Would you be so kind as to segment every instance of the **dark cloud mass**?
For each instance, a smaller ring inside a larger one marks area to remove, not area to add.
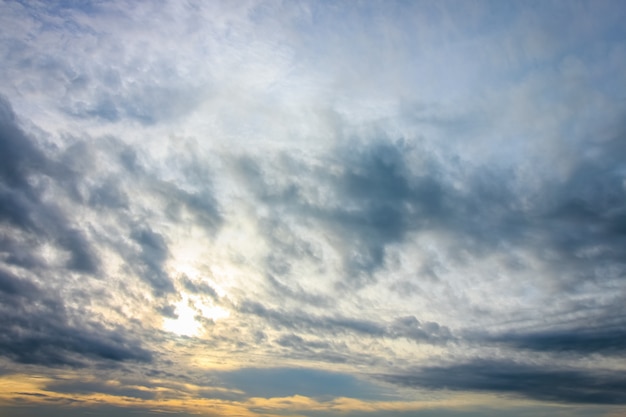
[[[626,382],[622,372],[610,371],[585,371],[566,369],[548,369],[525,364],[487,360],[477,360],[473,362],[439,367],[425,367],[412,373],[393,375],[382,375],[381,378],[389,382],[409,387],[461,391],[465,390],[495,392],[519,395],[540,400],[570,403],[611,404],[624,404],[626,400],[625,392]]]
[[[2,336],[0,352],[17,362],[33,364],[81,366],[92,360],[107,360],[116,361],[135,360],[145,362],[152,360],[152,354],[142,347],[140,342],[127,337],[122,329],[109,330],[95,320],[79,316],[80,312],[66,306],[61,293],[48,284],[62,276],[77,273],[98,276],[100,262],[91,242],[59,205],[50,201],[45,195],[48,191],[41,184],[51,181],[66,181],[72,173],[44,153],[35,141],[20,128],[9,103],[1,97],[0,141],[2,149],[2,199],[2,249],[4,265],[0,272],[0,284]],[[52,245],[70,253],[61,270],[55,271],[41,253],[43,245]]]
[[[0,213],[5,224],[32,236],[36,235],[54,242],[71,253],[66,266],[73,270],[90,273],[97,273],[98,265],[97,257],[91,248],[90,242],[84,237],[83,232],[75,228],[70,218],[66,217],[60,208],[54,204],[44,200],[43,195],[44,191],[32,183],[44,181],[55,175],[65,175],[66,171],[54,161],[49,159],[37,146],[33,139],[24,133],[17,124],[16,118],[10,105],[5,98],[0,97],[1,118],[0,123],[0,141],[3,152],[2,193],[2,206]],[[7,236],[8,243],[18,245],[17,239]],[[14,259],[18,260],[23,257],[13,253]]]
[[[137,260],[140,264],[140,268],[139,275],[147,280],[156,293],[167,292],[171,292],[175,289],[170,279],[163,270],[163,265],[168,255],[168,248],[162,236],[154,232],[148,228],[139,228],[131,232],[131,237],[140,247],[140,253]]]
[[[58,298],[45,293],[42,289],[25,279],[19,278],[6,271],[0,270],[0,299],[2,303],[0,310],[2,336],[0,340],[0,353],[20,363],[54,366],[63,365],[79,366],[84,365],[90,360],[102,360],[119,361],[132,360],[146,362],[152,361],[152,354],[140,346],[140,342],[128,338],[121,329],[116,331],[106,329],[99,323],[87,320],[82,321],[79,325],[75,324],[76,319]]]
[[[626,353],[626,334],[623,323],[617,323],[612,326],[600,325],[583,328],[574,328],[563,330],[555,330],[527,333],[515,333],[489,337],[492,341],[510,345],[516,348],[538,351],[559,353],[590,354],[596,353],[603,354],[615,354],[623,357]]]
[[[268,236],[277,248],[281,249],[281,242],[277,240],[275,230],[281,227],[288,228],[281,220],[288,220],[289,216],[303,218],[330,233],[345,246],[342,255],[347,280],[359,280],[363,274],[370,275],[383,265],[385,245],[402,241],[407,233],[419,227],[425,227],[435,218],[446,216],[442,201],[444,192],[438,178],[429,176],[411,176],[404,153],[409,151],[402,143],[390,144],[383,143],[362,148],[358,153],[346,150],[339,153],[345,155],[345,159],[330,158],[324,162],[337,168],[337,174],[311,167],[303,167],[304,161],[291,161],[288,156],[282,166],[294,180],[279,187],[275,186],[260,166],[250,159],[242,161],[243,170],[260,200],[275,209],[276,217],[267,230]],[[292,251],[299,247],[292,242],[288,242],[284,250]],[[319,199],[320,192],[329,192],[330,200]],[[316,184],[313,190],[304,188],[303,181]],[[276,265],[278,255],[272,253],[272,265]],[[311,249],[302,251],[303,255],[309,253]],[[287,253],[284,257],[291,258],[293,254]]]
[[[312,243],[295,236],[292,224],[321,229],[338,241],[345,271],[344,282],[372,283],[371,276],[385,265],[386,247],[404,242],[409,235],[434,231],[454,235],[457,242],[453,251],[464,250],[480,257],[505,245],[538,251],[552,263],[565,263],[560,279],[565,287],[592,278],[596,265],[610,257],[614,267],[623,270],[623,234],[620,229],[624,208],[622,171],[625,162],[607,154],[601,161],[581,161],[566,181],[547,183],[545,188],[531,195],[520,194],[517,174],[509,170],[487,167],[450,169],[449,165],[458,165],[456,155],[443,160],[431,159],[419,155],[427,151],[418,147],[409,147],[402,142],[390,143],[356,146],[359,151],[338,151],[343,158],[334,157],[324,162],[337,168],[334,173],[305,166],[307,161],[294,161],[280,166],[290,174],[283,184],[276,186],[269,168],[265,170],[249,160],[244,160],[244,171],[258,197],[275,215],[262,230],[274,249],[268,260],[268,265],[275,274],[288,275],[292,267],[289,261],[307,256],[318,262]],[[322,191],[332,196],[325,200],[318,199]],[[311,182],[317,185],[313,191],[307,187]],[[573,270],[567,270],[568,265],[577,265]],[[454,185],[463,181],[463,188]]]

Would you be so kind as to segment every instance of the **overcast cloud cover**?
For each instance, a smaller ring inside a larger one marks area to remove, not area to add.
[[[626,4],[622,1],[46,1],[0,1],[0,414],[9,416],[156,415],[359,417],[398,416],[626,416]]]

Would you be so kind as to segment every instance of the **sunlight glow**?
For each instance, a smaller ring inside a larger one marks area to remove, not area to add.
[[[214,321],[229,318],[230,312],[222,307],[214,305],[207,305],[199,299],[183,293],[182,298],[176,305],[175,313],[178,317],[174,319],[170,318],[163,319],[163,329],[179,336],[197,337],[202,333],[202,322],[197,320],[202,317]]]
[[[175,311],[179,318],[174,319],[165,319],[164,321],[163,328],[167,331],[171,332],[179,336],[184,336],[193,337],[198,335],[202,327],[200,323],[194,318],[198,313],[194,309],[189,306],[187,297],[183,297],[183,299],[177,305]]]

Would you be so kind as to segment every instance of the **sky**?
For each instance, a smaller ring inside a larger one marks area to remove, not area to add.
[[[0,0],[0,414],[7,417],[64,416],[414,417],[531,416],[626,417],[626,70],[626,3],[620,0],[260,1],[20,1]]]

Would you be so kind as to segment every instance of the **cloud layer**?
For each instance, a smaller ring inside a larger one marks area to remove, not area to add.
[[[6,1],[0,7],[0,165],[0,382],[0,411],[13,415],[108,413],[151,415],[408,415],[548,415],[617,416],[624,412],[626,333],[626,104],[622,91],[626,81],[625,9],[618,1],[521,3],[384,2],[187,2],[87,2],[83,3]]]

